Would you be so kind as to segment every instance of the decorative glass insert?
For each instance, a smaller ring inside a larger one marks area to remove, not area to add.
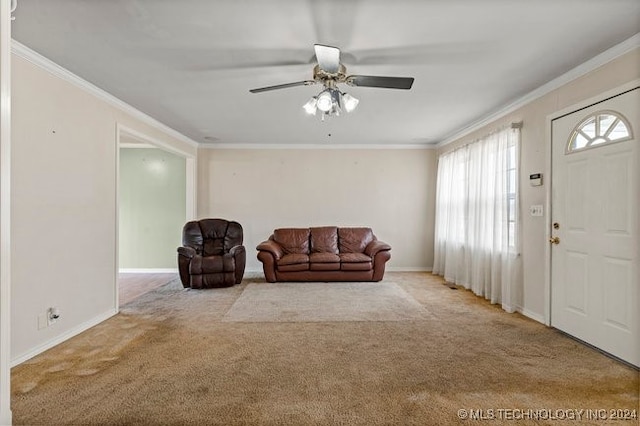
[[[571,134],[567,148],[567,153],[569,153],[601,145],[632,139],[631,127],[625,117],[620,114],[613,111],[600,111],[588,117],[578,124]]]

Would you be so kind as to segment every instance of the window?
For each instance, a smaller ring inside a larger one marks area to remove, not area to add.
[[[447,281],[460,284],[495,303],[502,303],[503,308],[510,312],[513,308],[513,293],[511,289],[519,284],[521,275],[519,253],[519,224],[518,179],[520,132],[519,125],[514,124],[511,128],[503,128],[467,145],[441,155],[438,160],[436,204],[434,262],[433,273],[443,275]]]
[[[589,116],[576,126],[570,136],[567,148],[567,153],[570,153],[601,145],[628,140],[632,138],[630,127],[627,120],[621,114],[611,111],[601,111]]]
[[[517,148],[515,141],[511,140],[507,148],[506,174],[507,176],[507,190],[506,194],[507,200],[507,208],[508,212],[507,216],[508,226],[508,245],[511,250],[516,250],[517,200]]]

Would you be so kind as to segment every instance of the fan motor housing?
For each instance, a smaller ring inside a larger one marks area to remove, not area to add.
[[[346,68],[343,64],[339,64],[338,72],[334,73],[329,73],[325,70],[321,69],[319,65],[316,65],[313,70],[313,79],[317,81],[325,82],[331,80],[336,83],[340,83],[346,81]]]

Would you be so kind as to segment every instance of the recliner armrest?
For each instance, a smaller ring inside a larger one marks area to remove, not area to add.
[[[187,247],[183,246],[177,249],[178,254],[186,257],[190,259],[194,258],[197,254],[195,249],[191,247]]]
[[[387,251],[391,250],[391,246],[384,242],[377,240],[375,240],[370,242],[367,246],[364,251],[364,253],[373,258],[374,258],[377,253],[383,251]]]
[[[284,252],[283,248],[279,244],[272,240],[267,240],[259,244],[256,248],[256,250],[261,251],[265,251],[269,252],[273,255],[276,260],[280,259],[283,256]]]
[[[233,247],[228,252],[234,256],[235,256],[240,253],[245,251],[245,247],[242,245],[238,245]]]
[[[246,248],[242,245],[236,245],[229,250],[229,253],[234,257],[235,261],[235,283],[238,284],[242,281],[246,264]]]

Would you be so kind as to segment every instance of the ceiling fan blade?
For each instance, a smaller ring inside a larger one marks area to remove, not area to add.
[[[375,76],[352,75],[346,78],[346,83],[352,86],[367,87],[398,89],[410,89],[415,79],[411,77],[397,77]]]
[[[341,62],[346,65],[435,65],[458,64],[469,64],[482,58],[486,58],[496,47],[487,42],[473,41],[468,41],[464,43],[434,43],[397,46],[390,48],[368,49],[345,52],[341,52]]]
[[[299,86],[316,84],[316,81],[312,80],[305,80],[307,81],[302,81],[290,83],[271,86],[263,87],[262,88],[250,89],[250,93],[258,93],[275,90],[293,87]]]
[[[319,65],[321,69],[328,73],[333,74],[337,73],[339,69],[340,61],[340,49],[335,47],[318,44],[315,44],[314,47],[317,60]]]

